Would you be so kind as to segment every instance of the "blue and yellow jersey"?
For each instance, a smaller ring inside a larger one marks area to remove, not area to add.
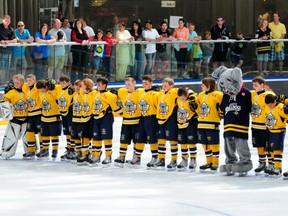
[[[255,129],[266,130],[266,124],[265,126],[266,118],[265,109],[266,105],[265,102],[265,96],[268,94],[275,94],[271,91],[268,91],[264,90],[257,93],[255,90],[251,90],[251,100],[252,105],[251,109],[252,125],[252,129]]]
[[[74,91],[73,96],[72,113],[72,122],[82,123],[83,110],[84,94],[81,90],[79,93],[75,92]]]
[[[60,91],[59,90],[60,95],[59,93],[58,103],[61,115],[66,117],[69,112],[73,103],[73,94],[69,95],[68,90],[71,86],[71,84]]]
[[[24,87],[24,91],[26,95],[28,106],[28,116],[32,116],[41,115],[41,113],[42,105],[40,96],[41,94],[37,88],[35,83],[34,85],[29,87],[25,82]]]
[[[196,99],[197,106],[197,110],[196,111],[198,115],[198,128],[201,129],[212,129],[219,130],[220,120],[220,111],[221,113],[220,106],[223,97],[223,93],[219,91],[214,91],[209,93],[203,92],[201,92]]]
[[[165,92],[162,90],[160,91],[158,95],[157,114],[158,123],[161,125],[162,124],[164,124],[173,113],[174,111],[176,114],[177,108],[178,89],[179,88],[173,88],[168,91],[169,92]]]
[[[123,124],[127,125],[131,125],[138,124],[141,116],[140,111],[137,105],[138,103],[138,90],[136,90],[133,92],[127,92],[129,91],[125,88],[120,88],[118,91],[117,96],[118,94],[118,101],[123,110]]]
[[[121,107],[118,105],[117,100],[117,96],[106,90],[102,91],[97,91],[96,97],[95,98],[93,114],[95,119],[99,119],[103,117],[107,112],[111,112],[113,111],[117,113],[121,113],[122,111]]]
[[[138,91],[138,105],[141,115],[145,117],[145,116],[149,116],[154,115],[156,116],[157,112],[157,97],[159,93],[159,92],[152,89],[146,90],[143,88],[139,88]]]
[[[82,122],[88,122],[93,114],[95,98],[97,94],[97,91],[95,90],[93,90],[87,93],[83,93],[83,109]]]
[[[277,103],[275,107],[272,109],[270,109],[267,105],[265,108],[265,112],[266,116],[265,121],[266,126],[272,134],[273,133],[279,133],[285,131],[288,117],[288,114],[285,114],[284,111],[284,104],[280,103]]]

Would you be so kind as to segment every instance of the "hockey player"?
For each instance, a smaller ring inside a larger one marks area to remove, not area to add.
[[[152,77],[148,75],[144,75],[142,78],[142,88],[138,89],[138,103],[137,105],[139,109],[141,114],[141,118],[139,124],[139,139],[134,149],[133,159],[126,162],[133,166],[140,165],[141,161],[141,155],[144,149],[145,142],[150,144],[150,149],[152,157],[150,162],[146,165],[148,170],[157,160],[158,150],[157,138],[158,128],[158,124],[156,116],[157,110],[157,96],[159,92],[153,87],[153,81]]]
[[[252,106],[251,110],[252,124],[252,141],[253,147],[257,148],[259,163],[258,167],[254,170],[256,175],[257,175],[261,172],[266,170],[266,161],[268,158],[268,164],[267,169],[270,170],[273,168],[273,164],[270,152],[266,152],[265,148],[268,140],[269,131],[265,124],[265,106],[266,108],[265,99],[266,94],[274,94],[272,91],[268,91],[264,88],[265,84],[265,80],[260,76],[256,76],[252,81],[254,90],[251,91]]]
[[[40,151],[43,150],[41,131],[41,112],[42,106],[40,98],[40,93],[36,87],[36,76],[33,74],[29,74],[26,78],[26,89],[25,89],[28,106],[27,130],[27,136],[28,150],[23,156],[24,159],[31,159],[35,157],[36,145],[36,135],[38,135],[39,142],[40,146]]]
[[[51,156],[54,161],[57,157],[59,144],[59,137],[62,131],[61,124],[61,117],[59,108],[58,103],[58,96],[61,90],[61,86],[56,84],[55,80],[49,79],[47,80],[41,80],[36,83],[36,87],[40,93],[40,98],[42,105],[41,128],[41,134],[43,141],[43,148],[36,156],[40,159],[49,157],[49,145],[51,140],[52,146],[52,154]]]
[[[97,94],[95,90],[94,89],[94,85],[93,81],[89,78],[86,78],[82,80],[83,101],[83,114],[81,120],[83,128],[82,133],[82,142],[81,153],[81,157],[77,159],[77,164],[80,166],[84,165],[88,165],[88,161],[90,156],[89,147],[93,137],[93,129],[94,121],[93,114],[94,104],[95,98]]]
[[[66,136],[66,143],[67,143],[66,147],[66,151],[60,158],[62,161],[69,160],[69,156],[72,149],[75,150],[75,144],[73,140],[71,139],[72,123],[72,110],[73,100],[74,88],[70,81],[70,77],[66,76],[67,75],[62,75],[59,80],[62,90],[59,96],[58,101],[59,108],[62,119],[63,134]]]
[[[120,151],[119,149],[120,156],[114,160],[116,166],[124,167],[125,159],[128,146],[133,139],[134,146],[134,150],[136,148],[138,140],[139,135],[139,131],[140,111],[138,105],[137,107],[138,101],[138,92],[139,91],[135,90],[136,83],[135,78],[129,77],[125,79],[125,88],[120,88],[117,93],[119,102],[123,108],[123,119],[121,128],[120,145]]]
[[[28,112],[28,108],[26,96],[22,89],[24,82],[24,78],[21,74],[13,75],[13,84],[9,83],[5,89],[5,93],[2,102],[8,101],[14,108],[13,117],[10,121],[5,131],[1,151],[2,149],[1,156],[7,159],[15,155],[18,143],[18,140],[21,136],[24,148],[24,152],[27,153],[28,148],[28,144],[26,138],[27,118]]]
[[[197,125],[198,123],[196,111],[197,105],[195,100],[196,98],[196,93],[189,89],[189,90],[182,88],[178,88],[178,98],[177,102],[178,106],[177,116],[178,128],[178,142],[181,146],[182,157],[182,161],[177,166],[178,171],[183,171],[187,169],[188,165],[188,157],[189,159],[188,149],[189,147],[190,158],[189,171],[195,171],[197,165],[196,164],[197,148],[196,144],[197,140]]]
[[[177,111],[178,107],[176,102],[178,97],[178,89],[174,87],[174,80],[171,78],[165,78],[162,83],[162,89],[158,95],[157,116],[159,126],[158,149],[158,159],[156,163],[151,167],[154,169],[164,170],[165,168],[166,145],[166,141],[170,141],[170,147],[172,158],[171,156],[171,161],[167,166],[168,171],[176,170],[177,164],[178,141],[177,137],[178,133],[177,118]]]
[[[89,166],[97,166],[100,162],[102,143],[103,141],[105,148],[105,159],[101,162],[105,168],[111,164],[113,129],[114,117],[112,111],[118,113],[122,113],[122,109],[117,103],[117,96],[108,91],[107,90],[108,80],[104,78],[97,78],[97,91],[96,96],[94,102],[93,117],[94,115],[93,138],[92,153],[92,157],[88,159]]]
[[[198,142],[202,144],[206,157],[206,164],[199,167],[200,171],[203,171],[208,169],[212,171],[212,172],[216,172],[218,168],[219,164],[220,146],[220,137],[219,139],[220,133],[219,129],[220,123],[220,105],[223,97],[223,93],[219,91],[216,91],[216,85],[215,81],[211,76],[206,78],[202,79],[202,86],[201,84],[202,92],[198,96],[196,100],[198,105],[197,113],[198,115]]]
[[[268,106],[265,108],[266,120],[266,125],[269,130],[268,142],[267,149],[268,152],[271,152],[273,163],[273,168],[270,170],[265,170],[269,175],[277,177],[281,176],[282,170],[282,160],[284,147],[284,143],[286,131],[286,126],[288,118],[288,104],[279,103],[277,100],[277,96],[269,93],[265,97],[265,104]]]

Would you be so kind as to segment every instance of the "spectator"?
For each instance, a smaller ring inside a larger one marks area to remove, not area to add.
[[[210,65],[210,61],[212,56],[212,54],[214,47],[214,43],[202,43],[203,59],[204,72],[203,77],[204,77],[208,76],[209,72]],[[205,34],[205,40],[211,40],[211,33],[210,31],[206,31]]]
[[[119,29],[119,19],[117,15],[113,16],[113,18],[112,23],[113,21],[112,34],[115,35],[116,35],[116,33]]]
[[[104,51],[104,44],[94,44],[96,45],[92,45],[90,51],[91,51],[90,55],[91,61],[92,74],[92,78],[91,79],[96,82],[96,74],[99,69],[100,64],[102,57],[103,59]],[[99,41],[99,42],[103,41],[103,31],[100,29],[98,29],[96,33],[96,38],[93,39],[93,41]]]
[[[49,51],[49,56],[48,60],[49,66],[48,74],[48,78],[52,78],[52,77],[57,81],[59,81],[61,74],[62,76],[62,71],[64,66],[65,52],[65,46],[63,45],[56,45],[54,46],[50,46]],[[49,30],[48,34],[49,34],[55,38],[57,42],[66,42],[67,38],[63,30],[60,29],[61,25],[61,21],[58,19],[54,19],[53,22],[53,28]]]
[[[126,74],[128,65],[133,65],[133,64],[134,56],[130,50],[133,47],[134,49],[134,45],[124,44],[118,44],[116,47],[116,81],[124,81]],[[124,22],[120,22],[122,23],[119,23],[119,29],[116,34],[116,39],[120,42],[127,42],[132,41],[132,37],[128,30],[126,30],[126,25]]]
[[[34,46],[31,52],[31,56],[33,60],[34,65],[34,69],[37,80],[40,80],[47,76],[46,73],[47,73],[48,65],[48,58],[49,48],[48,44],[54,43],[56,40],[54,37],[49,34],[48,33],[48,26],[46,23],[42,23],[44,24],[41,24],[40,29],[35,35],[35,41],[40,44],[45,44],[47,45],[35,46]]]
[[[231,62],[233,65],[233,67],[241,67],[243,63],[243,58],[242,56],[244,48],[245,50],[246,44],[243,42],[242,42],[244,39],[243,34],[242,32],[238,32],[236,35],[236,40],[238,41],[231,45],[231,57],[230,55]]]
[[[177,78],[182,78],[183,72],[185,70],[187,54],[187,43],[175,43],[174,46],[175,55],[177,62]],[[182,18],[181,17],[178,21],[178,23],[179,27],[175,28],[173,33],[172,35],[176,40],[181,41],[187,41],[189,36],[189,31],[187,27],[185,27],[185,20]]]
[[[269,72],[272,73],[274,61],[277,60],[278,60],[279,73],[281,74],[283,69],[283,62],[285,58],[284,46],[284,42],[282,41],[280,42],[271,42],[271,51],[269,55]],[[284,39],[286,34],[286,28],[284,24],[279,21],[280,17],[278,13],[274,13],[273,16],[273,22],[270,22],[269,25],[270,30],[271,28],[272,34],[272,39]]]
[[[88,26],[87,21],[88,20],[84,18],[80,18],[80,19],[82,22],[83,28],[86,32],[88,35],[90,39],[94,39],[95,35],[95,33],[92,27]]]
[[[156,29],[152,28],[152,22],[151,20],[147,20],[145,23],[145,28],[142,33],[144,40],[149,42],[151,42],[146,45],[145,54],[146,60],[146,64],[144,72],[145,75],[153,73],[152,72],[153,64],[153,60],[155,56],[156,50],[156,44],[152,42],[156,42],[159,41],[160,36],[157,31]]]
[[[272,32],[271,31],[269,27],[268,29],[268,21],[266,20],[261,20],[260,22],[260,26],[257,30],[256,33],[255,38],[261,40],[267,40],[267,42],[265,41],[257,42],[256,46],[257,58],[257,64],[259,73],[262,75],[263,71],[267,72],[267,66],[270,50],[271,52],[271,48],[269,40],[271,39]]]
[[[137,81],[141,80],[142,78],[143,59],[142,52],[142,45],[138,44],[135,44],[135,56],[134,67],[133,65],[130,69],[131,78],[132,77]],[[131,30],[130,33],[133,38],[134,38],[134,41],[142,41],[143,39],[142,34],[142,30],[140,22],[136,21],[135,20],[132,24]]]
[[[225,65],[225,61],[227,60],[227,56],[229,45],[228,43],[215,43],[213,53],[212,52],[213,70],[214,70],[220,66],[223,65]],[[224,21],[223,17],[218,17],[217,20],[217,24],[210,29],[211,35],[211,39],[214,40],[220,40],[229,39],[230,35],[230,33],[228,29],[224,24],[225,21]]]
[[[157,43],[156,46],[156,55],[154,67],[155,79],[160,79],[161,81],[164,77],[164,74],[168,67],[169,67],[170,59],[166,49],[167,44],[165,43]],[[171,41],[174,39],[173,38],[169,30],[168,29],[168,24],[165,20],[160,23],[160,27],[157,31],[161,38],[161,41]],[[160,68],[160,72],[158,71],[159,67],[162,63],[162,65]]]
[[[9,43],[16,43],[17,41],[16,37],[15,36],[14,30],[11,26],[10,28],[11,17],[8,15],[4,15],[2,21],[2,22],[0,25],[0,43],[1,45],[5,45]],[[11,50],[9,47],[1,46],[0,49],[0,83],[2,83],[4,82],[6,77],[5,76],[9,74],[8,71],[10,67],[11,54]],[[10,81],[10,76],[9,79]]]
[[[87,45],[89,44],[90,40],[89,36],[83,28],[82,22],[80,19],[76,19],[74,23],[74,27],[71,33],[71,40],[80,44],[81,45],[72,45],[71,49],[73,58],[72,68],[71,75],[71,81],[74,82],[77,78],[77,73],[78,75],[78,79],[83,79],[84,75],[84,71],[88,61],[87,55],[88,49]]]
[[[25,57],[25,53],[26,47],[24,46],[17,46],[12,47],[12,55],[11,68],[11,72],[12,74],[16,74],[16,71],[19,71],[24,77],[26,72],[27,66],[27,62]],[[22,44],[25,43],[31,43],[35,40],[34,39],[30,34],[29,30],[27,29],[25,29],[25,25],[23,21],[18,21],[17,25],[17,29],[15,29],[15,35],[17,39],[17,42]]]

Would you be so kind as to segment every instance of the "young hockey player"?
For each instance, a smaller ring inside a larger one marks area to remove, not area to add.
[[[82,82],[83,100],[83,111],[81,121],[83,124],[82,137],[81,157],[77,159],[77,164],[80,166],[84,165],[88,165],[88,162],[90,155],[89,149],[90,143],[93,137],[93,130],[94,120],[93,115],[94,103],[97,92],[94,89],[94,84],[92,80],[88,78],[84,78]]]
[[[266,126],[269,130],[269,136],[268,140],[267,151],[271,153],[272,158],[273,162],[273,168],[270,170],[266,169],[266,171],[269,175],[273,177],[277,177],[281,176],[282,170],[282,160],[284,147],[284,143],[286,131],[286,127],[288,116],[288,104],[285,104],[277,102],[277,96],[269,93],[265,97],[265,104],[268,106],[265,108],[266,120]]]
[[[140,165],[141,161],[141,155],[144,149],[145,143],[149,143],[152,157],[150,162],[146,165],[148,170],[157,160],[158,150],[157,138],[158,128],[158,124],[156,116],[157,110],[157,96],[159,92],[153,87],[153,78],[149,75],[144,75],[142,78],[142,88],[138,89],[138,107],[140,111],[141,115],[139,126],[139,139],[134,149],[133,159],[126,162],[133,166]]]
[[[96,96],[94,102],[93,117],[94,115],[93,138],[92,153],[92,157],[88,159],[89,166],[97,166],[100,162],[102,143],[103,141],[105,148],[105,159],[101,162],[105,168],[111,164],[113,129],[114,117],[112,111],[118,113],[122,113],[122,109],[117,103],[117,96],[111,92],[107,91],[108,80],[104,78],[97,78],[97,91]]]
[[[43,146],[42,146],[41,125],[41,110],[42,106],[40,98],[40,93],[36,87],[36,76],[33,74],[28,74],[26,80],[27,84],[26,85],[26,95],[28,106],[27,130],[27,136],[28,150],[23,156],[24,159],[32,159],[35,157],[36,145],[36,135],[38,135],[39,142],[40,146],[40,151],[42,150]]]
[[[198,168],[202,171],[209,169],[213,172],[217,171],[219,165],[220,145],[220,137],[219,139],[220,133],[219,129],[220,123],[220,105],[223,97],[223,93],[219,91],[216,91],[216,85],[215,81],[211,76],[206,78],[202,79],[202,86],[201,84],[202,92],[198,96],[196,100],[198,105],[197,113],[198,115],[198,142],[202,144],[206,157],[206,163]]]
[[[72,108],[73,100],[74,88],[72,84],[70,82],[70,77],[66,76],[67,75],[62,75],[59,80],[62,90],[59,96],[58,101],[60,112],[62,119],[63,133],[66,137],[66,144],[67,142],[66,148],[66,152],[59,158],[63,161],[69,159],[70,150],[75,149],[75,144],[73,140],[71,139],[72,123]]]
[[[138,101],[138,92],[139,91],[135,90],[136,82],[134,78],[130,77],[125,79],[125,88],[120,88],[117,93],[119,102],[123,108],[123,120],[121,129],[120,144],[120,152],[119,150],[120,156],[114,160],[116,166],[124,167],[125,159],[128,146],[133,139],[134,145],[134,149],[137,145],[138,140],[137,139],[139,134],[138,131],[139,130],[140,112],[138,105],[137,107]]]
[[[5,132],[2,144],[1,152],[1,156],[7,159],[14,156],[16,152],[19,137],[21,135],[24,148],[24,152],[27,153],[28,148],[28,144],[26,138],[27,118],[28,112],[27,108],[28,108],[26,96],[22,90],[23,85],[25,80],[21,74],[13,75],[13,84],[9,83],[7,87],[5,88],[5,92],[4,97],[1,103],[9,102],[13,107],[9,107],[10,110],[14,110],[13,114],[13,118],[10,120]],[[6,106],[2,104],[1,106]]]
[[[195,111],[197,107],[197,105],[195,101],[196,95],[192,90],[188,90],[183,88],[178,88],[178,98],[177,102],[178,106],[177,116],[178,128],[178,142],[181,146],[182,157],[182,161],[177,166],[178,171],[183,171],[187,169],[188,165],[188,157],[189,159],[188,149],[189,147],[190,158],[189,171],[195,171],[197,165],[196,160],[197,152],[197,148],[196,144],[197,140],[197,123],[198,125],[197,115]]]
[[[36,87],[40,93],[40,100],[42,104],[41,128],[41,134],[43,141],[43,148],[36,156],[41,159],[49,157],[49,148],[50,140],[52,143],[52,159],[56,159],[58,152],[59,141],[59,137],[62,131],[61,122],[61,117],[57,99],[60,91],[61,91],[61,86],[57,85],[55,81],[51,79],[46,80],[41,80],[36,83]]]
[[[265,105],[265,96],[268,94],[273,94],[273,92],[265,90],[264,85],[265,87],[265,80],[260,76],[256,76],[252,81],[254,90],[251,91],[252,106],[251,110],[252,124],[252,141],[253,147],[257,148],[258,155],[259,161],[259,166],[254,170],[256,175],[257,175],[261,172],[266,170],[266,161],[268,158],[268,165],[267,169],[271,171],[273,164],[270,152],[266,152],[265,148],[268,140],[269,131],[265,124],[266,117],[265,112],[266,103]]]
[[[177,135],[178,137],[177,114],[177,103],[176,103],[178,96],[178,89],[174,87],[174,80],[171,78],[165,78],[162,83],[162,89],[158,95],[157,116],[159,126],[158,143],[158,160],[151,168],[155,169],[164,170],[165,168],[166,145],[166,141],[170,141],[171,158],[171,162],[167,166],[168,171],[176,170],[177,164],[178,144],[178,140]]]

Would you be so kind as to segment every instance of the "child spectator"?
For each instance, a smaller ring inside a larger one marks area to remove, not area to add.
[[[208,76],[209,72],[209,66],[212,55],[212,54],[214,47],[214,43],[203,43],[202,42],[201,47],[203,54],[203,62],[202,62],[204,67],[204,71],[203,76],[204,77]],[[211,40],[211,35],[210,31],[206,31],[205,34],[205,40]]]
[[[233,67],[241,67],[243,63],[243,59],[242,57],[243,51],[246,46],[246,44],[242,42],[244,39],[243,34],[242,32],[238,32],[236,38],[237,42],[234,43],[231,48],[231,61],[233,65]]]

